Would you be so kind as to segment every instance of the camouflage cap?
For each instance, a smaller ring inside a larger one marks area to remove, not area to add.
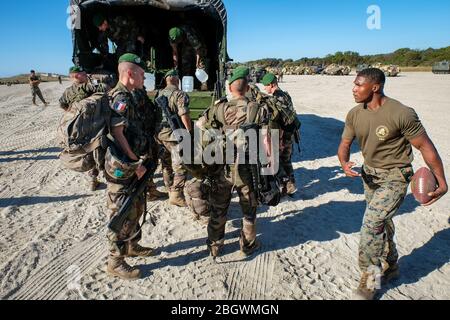
[[[125,62],[131,63],[136,65],[140,67],[145,70],[146,68],[146,67],[144,63],[140,57],[135,54],[130,53],[126,53],[120,57],[118,62],[119,64]]]
[[[94,15],[93,19],[93,23],[96,27],[100,27],[106,19],[106,18],[103,14],[99,13],[95,15]]]
[[[261,83],[265,86],[267,86],[275,82],[276,79],[277,81],[277,77],[272,73],[267,73],[263,78],[261,81]]]
[[[69,73],[75,73],[84,72],[83,68],[79,66],[73,66],[69,69]]]
[[[165,74],[164,79],[166,79],[168,77],[174,77],[179,76],[179,74],[177,70],[176,69],[172,69],[170,70]]]
[[[233,72],[233,73],[229,79],[229,84],[231,84],[237,80],[242,79],[247,79],[250,73],[249,69],[246,67],[237,67]]]
[[[176,41],[180,39],[183,35],[183,31],[179,28],[177,27],[175,27],[169,30],[169,39],[172,41]]]

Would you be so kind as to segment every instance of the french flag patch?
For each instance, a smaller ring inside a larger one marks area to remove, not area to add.
[[[117,102],[114,108],[115,110],[116,111],[120,113],[124,112],[126,109],[127,105],[123,102],[118,102],[118,104]]]

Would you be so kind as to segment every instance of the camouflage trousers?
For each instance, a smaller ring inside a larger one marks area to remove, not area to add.
[[[145,208],[145,197],[143,193],[142,196],[138,197],[133,203],[133,207],[128,218],[125,222],[120,232],[116,233],[109,229],[108,228],[107,236],[109,243],[110,256],[117,257],[123,257],[126,255],[128,242],[137,243],[142,237],[140,230],[138,233],[139,227],[139,220],[143,215]],[[116,184],[108,182],[107,191],[107,206],[109,210],[110,219],[115,216],[126,198],[127,185]],[[133,240],[128,238],[133,237]]]
[[[37,95],[44,105],[46,102],[39,87],[33,87],[31,90],[32,96],[32,100],[33,104],[36,104],[36,97]]]
[[[183,192],[184,188],[185,188],[187,172],[185,168],[183,167],[181,159],[179,156],[173,154],[174,150],[177,145],[175,142],[167,141],[161,141],[165,148],[165,150],[162,156],[161,160],[163,172],[163,177],[165,185],[168,191],[172,191]]]
[[[212,179],[216,187],[209,193],[210,215],[210,220],[208,226],[208,244],[210,244],[223,240],[225,235],[225,227],[227,220],[227,214],[232,198],[233,186],[239,195],[239,201],[243,216],[241,238],[244,237],[244,243],[250,248],[256,240],[256,214],[258,203],[252,186],[250,170],[243,165],[239,166],[238,174],[231,172],[227,174],[224,170]],[[249,234],[245,232],[249,227],[253,227],[254,231]]]
[[[282,139],[282,143],[284,147],[281,149],[280,154],[280,168],[282,171],[283,175],[293,179],[294,175],[294,171],[292,163],[293,148],[294,142],[294,138],[292,133],[285,133]]]
[[[398,168],[387,170],[377,169],[364,165],[362,173],[363,180],[367,205],[362,226],[359,250],[359,267],[363,272],[368,270],[372,266],[378,267],[385,271],[388,267],[397,263],[398,255],[394,241],[395,227],[392,219],[395,215],[403,202],[406,195],[409,183],[414,173],[412,167]]]

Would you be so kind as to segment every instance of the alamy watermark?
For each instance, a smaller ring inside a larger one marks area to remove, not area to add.
[[[367,19],[367,28],[370,30],[381,30],[381,8],[377,5],[370,5],[367,9],[367,13],[369,16]]]

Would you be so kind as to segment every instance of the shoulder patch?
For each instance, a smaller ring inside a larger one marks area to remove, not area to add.
[[[113,109],[117,112],[122,113],[126,111],[128,106],[127,107],[127,102],[123,100],[119,100],[113,104]]]

